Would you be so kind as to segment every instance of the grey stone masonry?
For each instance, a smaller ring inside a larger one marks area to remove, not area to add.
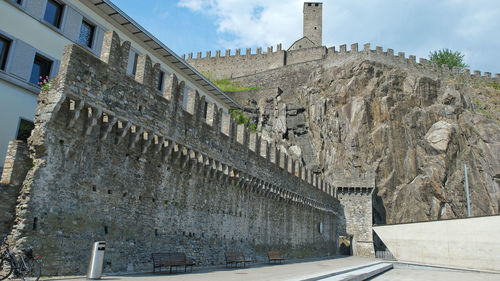
[[[15,210],[17,198],[21,186],[32,163],[29,154],[28,146],[25,142],[17,140],[9,141],[8,149],[4,164],[4,170],[3,168],[0,189],[0,238],[6,237],[13,223],[15,216]]]
[[[303,36],[308,38],[318,46],[322,46],[322,3],[318,2],[305,2],[303,10],[304,17],[303,18]]]
[[[365,187],[337,187],[335,192],[337,197],[341,203],[344,218],[337,221],[341,224],[337,228],[344,230],[345,228],[345,232],[340,232],[339,235],[344,235],[346,234],[352,236],[352,254],[355,256],[363,256],[374,257],[375,255],[372,232],[372,194],[375,188]]]
[[[9,141],[7,153],[4,163],[4,167],[2,172],[1,183],[4,184],[16,186],[20,186],[24,180],[27,172],[31,165],[31,159],[30,159],[28,146],[25,142],[18,140]]]
[[[163,93],[158,91],[154,79],[156,70],[147,56],[140,57],[136,77],[126,75],[127,50],[131,43],[121,42],[116,32],[106,32],[101,60],[77,45],[69,45],[65,49],[59,74],[51,83],[50,89],[40,93],[30,145],[34,165],[28,173],[19,195],[15,221],[9,239],[17,248],[30,246],[44,259],[44,274],[80,274],[85,272],[92,242],[102,240],[107,242],[104,266],[104,272],[144,271],[151,269],[151,252],[184,252],[199,265],[223,264],[225,251],[240,251],[257,260],[264,261],[268,250],[277,250],[289,258],[335,255],[337,231],[338,219],[339,201],[329,193],[321,190],[317,179],[312,186],[289,168],[287,158],[267,152],[277,146],[263,141],[261,137],[237,123],[214,104],[209,104],[206,119],[200,106],[204,101],[196,91],[188,91],[187,106],[182,107],[185,84],[170,74]],[[318,224],[323,224],[323,232],[318,231]],[[296,163],[298,170],[304,169],[301,163]]]
[[[482,83],[500,83],[500,74],[496,73],[484,72],[483,76],[480,71],[474,71],[472,75],[470,69],[456,69],[450,72],[448,66],[438,67],[437,65],[429,63],[425,58],[418,58],[412,54],[406,58],[405,52],[399,52],[395,55],[394,50],[389,48],[385,52],[381,46],[376,46],[375,50],[371,50],[369,43],[363,44],[363,50],[359,52],[359,44],[353,43],[349,52],[347,44],[343,44],[339,46],[338,51],[334,46],[327,48],[323,46],[309,47],[301,49],[293,49],[286,51],[273,52],[271,47],[267,53],[261,53],[238,56],[231,56],[228,49],[225,56],[221,56],[198,58],[193,58],[190,55],[187,62],[204,74],[209,74],[210,78],[220,79],[244,77],[273,70],[282,70],[284,66],[306,64],[313,62],[320,61],[328,65],[344,63],[348,60],[355,60],[361,58],[365,58],[386,64],[415,69],[427,75],[444,78],[459,78],[466,81],[471,80]]]

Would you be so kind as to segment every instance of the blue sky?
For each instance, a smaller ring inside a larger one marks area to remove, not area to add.
[[[477,70],[500,73],[500,0],[323,0],[323,44],[329,47],[355,43],[371,43],[373,48],[379,46],[419,57],[428,58],[429,51],[447,48],[462,52],[465,56],[465,61],[472,70]],[[278,43],[283,43],[283,49],[287,48],[297,39],[302,38],[302,6],[304,1],[287,0],[143,0],[111,0],[120,8],[178,54],[182,54],[220,50],[231,49],[241,48],[243,53],[246,48],[253,48],[252,53],[258,47],[274,46]]]

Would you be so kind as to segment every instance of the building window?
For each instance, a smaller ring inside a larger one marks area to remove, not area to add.
[[[30,79],[29,81],[34,84],[38,85],[39,82],[43,81],[46,77],[50,76],[50,70],[53,62],[37,54],[35,57],[31,74]]]
[[[132,73],[135,77],[136,73],[138,60],[138,54],[136,53],[134,53],[134,56],[133,65]]]
[[[92,48],[92,46],[94,34],[95,27],[87,22],[88,21],[83,20],[81,26],[79,37],[79,43],[86,46],[90,48]]]
[[[44,18],[44,20],[58,28],[60,27],[61,19],[62,17],[63,5],[57,2],[52,0],[48,0],[47,3]]]
[[[17,134],[16,140],[27,142],[27,139],[30,137],[31,133],[31,132],[34,128],[34,123],[32,122],[21,118],[18,129]]]
[[[164,82],[165,72],[161,71],[160,70],[159,76],[158,85],[157,89],[160,91],[164,90],[163,89]]]
[[[1,70],[5,70],[5,69],[7,58],[8,53],[10,46],[11,41],[3,37],[0,37],[0,68]]]
[[[22,5],[22,0],[18,0],[15,2],[19,5]]]

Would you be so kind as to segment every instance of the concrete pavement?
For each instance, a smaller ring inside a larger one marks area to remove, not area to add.
[[[446,270],[418,269],[405,269],[395,268],[384,273],[376,277],[368,280],[375,281],[407,281],[428,280],[451,281],[473,281],[477,280],[486,281],[500,281],[500,274],[477,272],[454,271]]]
[[[225,267],[195,268],[192,273],[161,274],[149,274],[115,275],[103,276],[102,281],[135,281],[139,280],[150,281],[166,281],[171,280],[182,281],[186,280],[195,281],[227,281],[231,280],[260,281],[270,280],[274,281],[287,280],[295,281],[311,279],[318,279],[319,277],[331,274],[337,271],[343,271],[379,263],[382,261],[374,258],[352,257],[339,257],[330,259],[314,260],[305,261],[301,262],[289,261],[281,265],[254,264],[247,268],[227,269]],[[86,280],[85,277],[61,277],[59,278],[50,278],[44,280],[62,280],[81,281]]]
[[[385,267],[388,262],[380,259],[346,256],[341,256],[336,258],[307,260],[293,260],[281,265],[253,264],[246,268],[231,269],[222,266],[194,268],[192,273],[179,272],[171,274],[167,273],[157,274],[145,273],[141,274],[107,275],[102,277],[102,281],[167,281],[171,280],[182,281],[255,281],[300,281],[335,280],[344,280],[345,275],[353,279],[354,269],[362,272],[374,267]],[[457,281],[481,280],[490,281],[500,281],[500,274],[472,271],[464,271],[442,268],[436,268],[425,266],[394,263],[394,268],[368,280],[379,281],[413,281],[422,280]],[[87,279],[83,276],[74,277],[57,277],[45,278],[42,280],[73,281],[83,281]]]

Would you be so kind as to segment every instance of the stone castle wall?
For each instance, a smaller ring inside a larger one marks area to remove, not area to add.
[[[322,46],[318,46],[320,47],[314,47],[294,50],[292,51],[287,51],[286,55],[286,64],[289,65],[295,64],[317,60],[324,59],[326,55],[326,47]]]
[[[363,56],[368,57],[373,60],[388,64],[419,71],[428,75],[444,78],[454,78],[459,77],[464,80],[473,80],[479,82],[493,82],[500,83],[500,73],[494,74],[477,70],[462,69],[455,67],[451,70],[445,65],[439,67],[434,63],[430,63],[427,59],[421,58],[417,60],[416,56],[412,55],[406,56],[404,52],[395,53],[393,49],[388,48],[384,51],[383,47],[377,46],[373,51],[368,43],[363,45],[363,49],[361,51],[357,43],[351,45],[349,50],[347,45],[340,45],[337,50],[334,46],[327,48],[323,46],[285,51],[281,50],[281,45],[278,45],[278,51],[273,53],[272,47],[268,48],[268,52],[262,54],[260,47],[255,54],[251,54],[251,50],[247,49],[246,55],[240,55],[240,50],[236,49],[236,55],[230,56],[230,50],[226,50],[226,56],[221,56],[218,50],[214,58],[209,51],[205,57],[202,57],[200,51],[195,58],[191,53],[186,61],[199,71],[210,76],[211,79],[216,79],[239,78],[256,74],[264,73],[267,71],[280,71],[283,67],[297,64],[306,63],[322,60],[321,63],[327,64],[339,64],[351,59],[353,60]]]
[[[22,184],[26,176],[26,174],[32,163],[29,153],[28,145],[25,142],[17,140],[11,140],[9,143],[4,165],[0,186],[0,238],[6,237],[11,228],[15,218],[15,212],[17,197]]]
[[[240,49],[236,50],[235,55],[231,55],[230,50],[226,50],[225,56],[221,56],[220,50],[213,57],[211,52],[207,52],[205,57],[202,57],[202,53],[198,52],[195,58],[192,53],[188,54],[187,62],[199,71],[207,76],[211,79],[226,79],[244,76],[262,72],[267,70],[280,68],[286,65],[320,59],[326,55],[326,47],[316,47],[305,50],[304,49],[289,51],[282,50],[281,44],[278,44],[276,52],[270,46],[266,52],[262,53],[262,49],[258,48],[255,54],[251,54],[251,49],[246,49],[246,54],[242,55]]]
[[[303,8],[303,35],[308,38],[318,46],[322,46],[322,10],[323,4],[318,2],[305,2]]]
[[[196,68],[211,79],[224,79],[246,75],[280,67],[285,64],[285,57],[286,51],[281,49],[281,44],[279,44],[274,52],[272,47],[268,47],[267,52],[262,53],[262,48],[257,49],[256,54],[251,54],[251,50],[247,49],[246,54],[242,55],[240,49],[237,49],[234,55],[231,55],[230,50],[226,50],[225,56],[220,56],[220,51],[216,51],[215,57],[212,57],[211,52],[206,52],[206,57],[202,58],[202,53],[199,51],[194,59],[192,53],[188,54],[188,58],[186,61]]]
[[[372,195],[374,188],[366,187],[336,187],[336,198],[340,201],[343,208],[344,219],[339,221],[340,225],[337,227],[340,229],[345,230],[345,232],[340,232],[339,235],[348,235],[352,237],[352,254],[355,256],[367,256],[374,257],[375,255],[372,232]]]
[[[106,240],[105,272],[142,271],[151,269],[151,253],[181,251],[201,265],[222,264],[225,251],[235,250],[262,261],[268,250],[280,250],[287,258],[333,255],[336,251],[335,241],[337,233],[339,201],[333,197],[335,189],[299,163],[290,159],[282,152],[230,118],[213,104],[209,104],[206,117],[201,109],[204,99],[195,91],[188,91],[187,106],[183,108],[184,83],[171,76],[162,94],[154,87],[159,65],[152,65],[148,56],[139,56],[136,78],[125,75],[130,42],[121,42],[115,32],[107,32],[100,60],[77,45],[66,46],[59,75],[51,82],[50,89],[40,93],[34,128],[30,141],[34,167],[29,170],[19,195],[15,223],[8,239],[18,247],[30,246],[44,259],[44,274],[73,274],[85,272],[92,242]],[[324,232],[317,231],[320,222]]]

